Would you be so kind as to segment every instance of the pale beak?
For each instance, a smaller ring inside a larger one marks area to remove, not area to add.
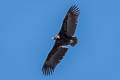
[[[54,37],[51,38],[54,40]]]

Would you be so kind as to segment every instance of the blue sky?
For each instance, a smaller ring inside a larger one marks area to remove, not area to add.
[[[119,0],[1,0],[0,3],[0,80],[120,80],[120,9]],[[75,35],[78,37],[79,41],[77,45],[74,48],[70,47],[66,55],[59,65],[56,67],[55,71],[52,76],[48,77],[44,76],[41,71],[42,66],[46,58],[54,43],[51,37],[57,34],[61,28],[62,22],[65,16],[67,11],[72,4],[77,4],[80,9],[80,15],[77,28]]]

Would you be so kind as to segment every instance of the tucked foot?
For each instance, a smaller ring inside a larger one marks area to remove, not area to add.
[[[70,40],[69,43],[71,44],[75,41],[72,40]]]

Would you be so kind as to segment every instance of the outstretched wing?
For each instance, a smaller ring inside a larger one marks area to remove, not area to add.
[[[60,29],[59,36],[61,34],[65,34],[69,37],[73,36],[73,35],[75,32],[77,23],[78,17],[80,13],[80,12],[79,8],[75,5],[74,5],[72,6],[71,6],[66,15],[63,22],[61,30]]]
[[[56,42],[53,48],[50,53],[49,53],[45,62],[42,69],[43,73],[43,74],[48,75],[52,74],[52,71],[53,73],[56,66],[62,59],[66,52],[67,52],[68,48],[63,47],[61,46],[57,46],[57,44]]]

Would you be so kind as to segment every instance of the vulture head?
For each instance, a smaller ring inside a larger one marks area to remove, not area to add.
[[[54,40],[56,40],[60,39],[60,35],[57,35],[51,38]]]

